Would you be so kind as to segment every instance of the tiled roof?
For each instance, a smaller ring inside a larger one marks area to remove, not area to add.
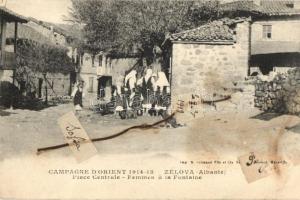
[[[208,23],[197,28],[173,34],[170,36],[170,40],[173,41],[187,41],[192,42],[190,41],[197,42],[234,42],[235,40],[234,31],[231,25],[244,21],[246,19],[237,19],[233,20],[226,18],[219,20]]]
[[[49,22],[45,22],[45,21],[38,20],[32,17],[29,17],[31,18],[27,18],[31,21],[50,30],[52,27],[53,29],[53,31],[57,33],[66,37],[70,37],[80,39],[82,38],[81,31],[79,26],[71,25],[61,24],[57,24]]]
[[[45,37],[45,36],[34,29],[25,24],[19,24],[18,27],[18,38],[21,39],[26,39],[41,43],[50,44],[55,44],[47,37]],[[8,39],[13,38],[14,38],[14,24],[7,24],[6,35]]]
[[[293,1],[286,1],[262,0],[261,3],[261,12],[266,14],[269,15],[289,15],[300,14],[300,9],[297,9],[293,8],[287,6],[290,5],[291,5],[295,2]]]
[[[221,9],[226,12],[242,11],[247,12],[270,16],[279,15],[277,16],[286,15],[299,15],[300,13],[300,9],[296,9],[291,7],[289,7],[289,5],[293,5],[295,1],[299,1],[298,0],[292,1],[294,0],[261,0],[259,4],[255,4],[254,1],[250,0],[238,0],[240,1],[236,1],[228,3],[221,4]]]
[[[27,23],[28,20],[25,17],[18,14],[10,10],[5,7],[0,7],[1,16],[2,15],[6,16],[8,22],[16,22]]]
[[[56,33],[60,34],[64,36],[67,36],[65,32],[66,31],[64,31],[60,28],[56,26],[56,25],[52,23],[39,20],[36,19],[32,17],[27,18],[32,22],[33,22],[40,25],[41,26],[50,30],[52,27],[53,29],[53,31],[58,32]]]
[[[220,9],[221,7],[221,10],[226,12],[227,11],[231,12],[232,11],[242,11],[254,13],[260,13],[260,6],[257,5],[252,2],[254,1],[244,0],[238,0],[240,1],[235,1],[227,3],[221,4]]]

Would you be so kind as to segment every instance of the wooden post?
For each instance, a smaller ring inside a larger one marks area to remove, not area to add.
[[[43,73],[44,78],[45,82],[45,94],[46,92],[45,97],[45,103],[47,106],[48,102],[48,93],[47,82],[46,73]]]
[[[14,57],[16,60],[17,49],[17,45],[18,31],[18,22],[15,22],[15,27],[14,42],[14,55],[15,53]],[[14,66],[13,71],[13,84],[15,84],[16,67],[17,66]]]
[[[1,22],[1,65],[4,65],[5,63],[5,54],[6,38],[6,22],[2,17]]]
[[[14,52],[16,55],[17,51],[17,46],[18,32],[18,22],[15,22],[15,28],[14,43]]]

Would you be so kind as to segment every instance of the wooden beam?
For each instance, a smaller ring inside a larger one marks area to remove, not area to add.
[[[16,55],[17,51],[17,46],[18,32],[18,22],[15,22],[15,27],[14,42],[14,52]]]
[[[4,65],[5,63],[5,54],[6,38],[6,20],[2,18],[1,21],[1,64]]]

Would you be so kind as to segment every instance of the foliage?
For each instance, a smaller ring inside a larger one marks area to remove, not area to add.
[[[72,7],[70,12],[71,20],[75,23],[85,24],[84,34],[86,41],[86,49],[95,54],[102,50],[114,50],[118,52],[126,52],[130,53],[135,52],[140,53],[141,57],[146,57],[150,62],[156,55],[157,49],[164,52],[164,48],[162,44],[168,34],[196,27],[208,21],[219,18],[218,1],[194,1],[154,0],[156,1],[144,0],[121,1],[115,0],[72,0]]]
[[[67,49],[62,47],[53,45],[45,44],[40,44],[36,42],[29,40],[23,39],[17,41],[17,72],[24,72],[24,69],[28,69],[34,73],[38,72],[41,73],[62,73],[66,74],[74,70],[70,59],[67,54]]]
[[[70,12],[72,20],[81,24],[85,25],[84,27],[85,49],[91,51],[89,52],[95,54],[100,51],[100,50],[110,48],[117,37],[118,15],[117,11],[113,5],[115,2],[107,0],[105,1],[93,0],[85,1],[75,0],[71,2],[73,3],[73,7]]]

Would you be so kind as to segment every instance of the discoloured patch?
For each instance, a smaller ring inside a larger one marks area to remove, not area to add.
[[[282,157],[279,152],[279,144],[282,137],[285,132],[286,127],[289,127],[291,125],[293,118],[291,117],[289,117],[282,125],[279,129],[277,133],[277,135],[272,141],[270,147],[270,153],[273,159],[276,160],[281,160],[282,158]],[[283,172],[280,166],[279,165],[275,165],[274,168],[275,174],[280,177],[281,176]]]

